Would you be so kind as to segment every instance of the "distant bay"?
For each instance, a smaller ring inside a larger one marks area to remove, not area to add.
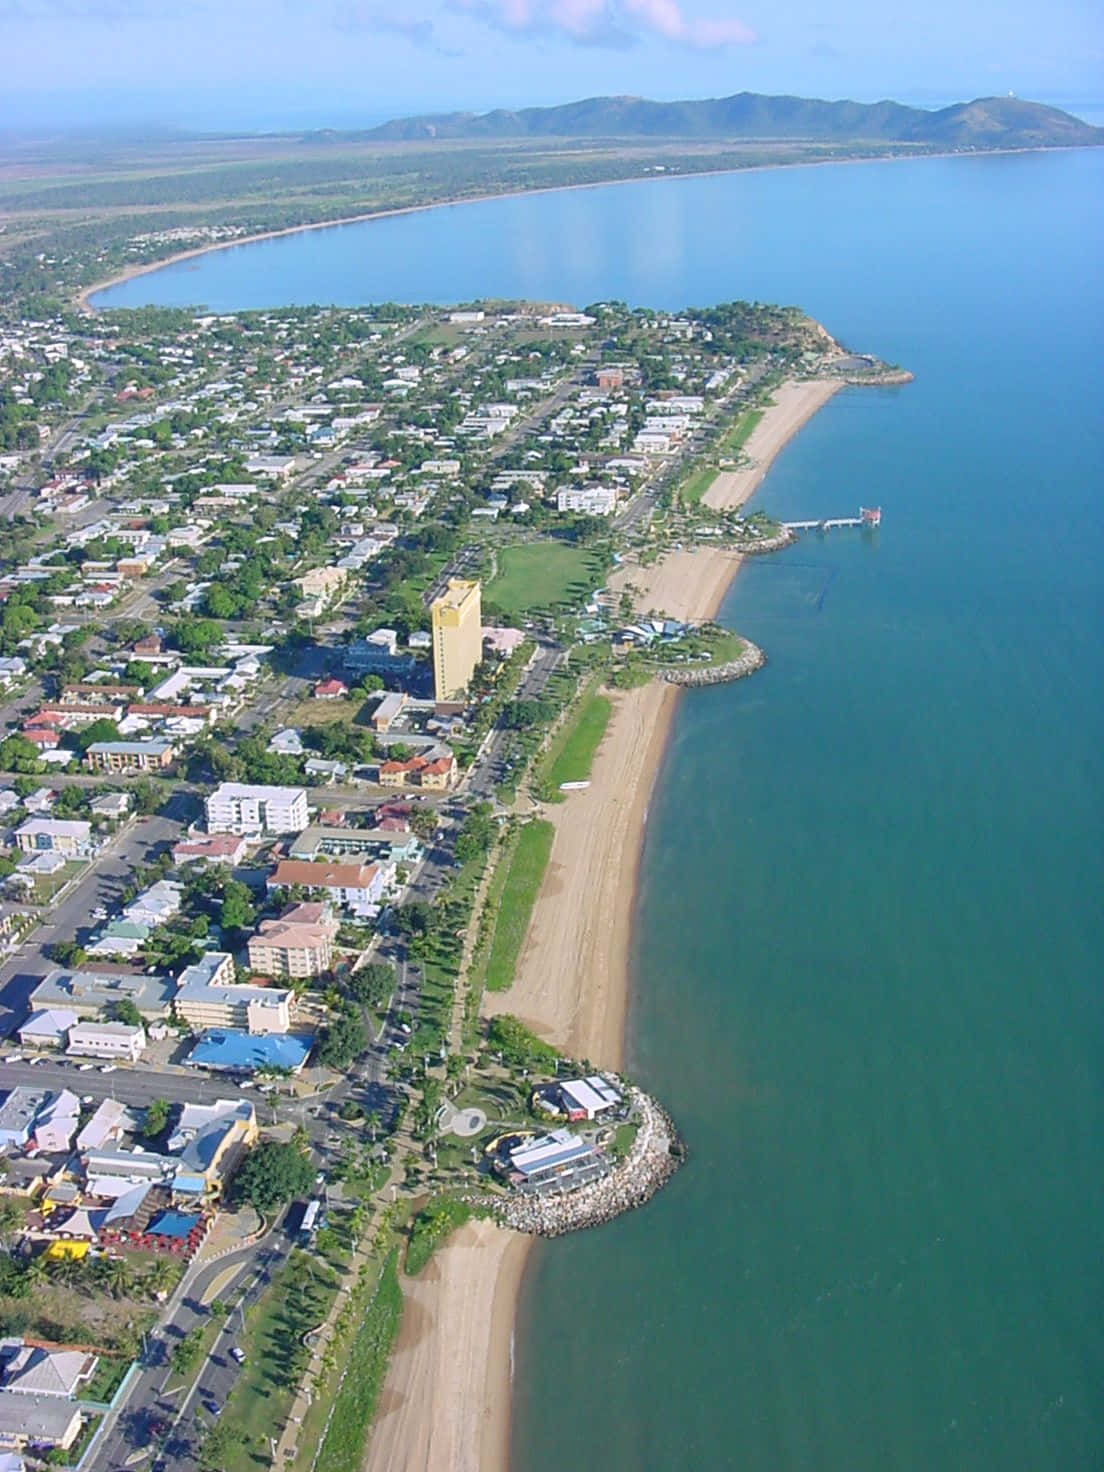
[[[800,304],[844,341],[915,370],[907,389],[849,391],[833,400],[776,462],[756,501],[779,516],[852,514],[859,503],[884,506],[881,533],[814,538],[740,572],[723,615],[768,650],[770,666],[753,680],[685,697],[652,809],[639,900],[631,1064],[672,1109],[690,1142],[691,1163],[650,1207],[601,1231],[541,1248],[527,1284],[518,1346],[514,1464],[530,1472],[594,1463],[611,1472],[663,1469],[1068,1472],[1099,1465],[1104,1438],[1104,1229],[1102,905],[1104,455],[1100,432],[1099,348],[1104,324],[1104,152],[1087,151],[784,170],[502,200],[292,237],[205,256],[102,293],[98,305],[202,303],[221,311],[294,302],[532,297],[582,304],[608,296],[666,308],[738,297]]]

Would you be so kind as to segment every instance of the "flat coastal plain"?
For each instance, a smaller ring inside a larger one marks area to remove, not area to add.
[[[614,695],[612,716],[592,768],[590,785],[545,812],[556,829],[552,849],[512,989],[484,997],[484,1013],[510,1012],[557,1046],[600,1067],[621,1067],[630,980],[629,963],[637,875],[648,809],[680,691],[673,685],[657,682]],[[398,1344],[388,1372],[363,1472],[505,1472],[508,1467],[513,1333],[517,1299],[531,1241],[486,1222],[473,1222],[457,1233],[416,1279],[404,1279],[406,1306]],[[608,579],[613,591],[631,590],[638,609],[662,611],[679,620],[715,617],[742,558],[729,548],[674,551],[649,567],[626,561]],[[781,448],[841,385],[828,380],[782,384],[744,448],[752,463],[747,470],[722,473],[724,507],[736,507],[752,494]],[[704,496],[711,506],[716,488],[716,482]]]

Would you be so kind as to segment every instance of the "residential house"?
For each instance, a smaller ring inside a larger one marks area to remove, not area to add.
[[[445,791],[451,787],[456,777],[456,765],[454,755],[450,754],[432,759],[420,756],[415,756],[402,761],[391,760],[382,762],[379,767],[378,781],[381,786],[392,788],[420,787],[429,790]]]
[[[19,1029],[20,1044],[26,1048],[48,1048],[59,1049],[64,1046],[69,1029],[78,1022],[78,1014],[72,1010],[54,1008],[31,1013]]]
[[[241,863],[247,852],[246,838],[230,833],[218,833],[209,835],[200,835],[177,842],[172,851],[173,864],[177,866],[189,864],[227,864],[233,867]]]

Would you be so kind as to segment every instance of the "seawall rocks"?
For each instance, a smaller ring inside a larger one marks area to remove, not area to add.
[[[629,1089],[629,1098],[640,1122],[636,1136],[625,1158],[598,1181],[562,1195],[530,1196],[515,1195],[493,1203],[494,1214],[502,1225],[530,1235],[553,1237],[601,1225],[647,1202],[678,1169],[684,1158],[684,1150],[671,1119],[655,1100],[634,1086]],[[491,1204],[485,1197],[469,1198],[472,1204],[485,1208]]]
[[[669,669],[664,672],[663,679],[669,683],[686,687],[708,686],[732,682],[750,675],[764,666],[767,661],[765,653],[751,642],[747,642],[745,649],[737,659],[722,665],[695,669]]]

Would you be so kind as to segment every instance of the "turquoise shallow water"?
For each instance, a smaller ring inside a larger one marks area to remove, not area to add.
[[[912,366],[914,385],[839,395],[779,458],[758,499],[779,516],[851,514],[859,502],[884,505],[882,532],[814,539],[741,571],[723,615],[767,648],[771,665],[750,682],[685,697],[650,814],[639,905],[630,1052],[633,1069],[670,1104],[691,1145],[691,1163],[650,1207],[599,1232],[543,1247],[526,1284],[518,1349],[514,1465],[529,1472],[586,1462],[608,1469],[1076,1469],[1100,1466],[1104,1434],[1101,911],[1104,720],[1100,655],[1103,462],[1099,424],[1104,152],[792,171],[508,201],[255,247],[129,285],[129,300],[201,299],[223,308],[263,301],[530,294],[581,302],[605,295],[670,305],[739,295],[801,302],[847,342]]]

